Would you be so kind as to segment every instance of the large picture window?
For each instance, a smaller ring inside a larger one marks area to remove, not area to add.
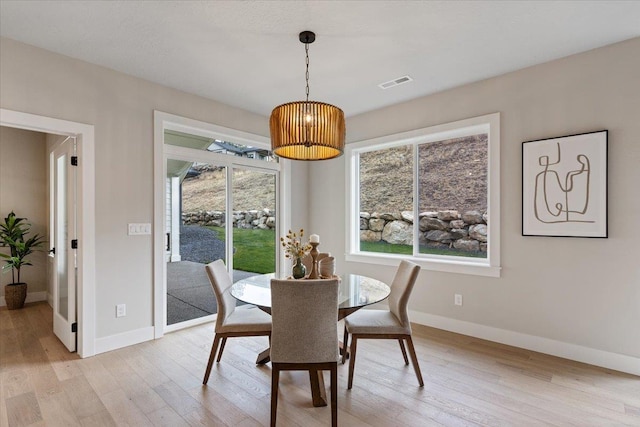
[[[410,257],[428,269],[494,276],[499,275],[499,113],[419,130],[347,145],[350,186],[348,259],[363,262],[393,262],[400,257]]]

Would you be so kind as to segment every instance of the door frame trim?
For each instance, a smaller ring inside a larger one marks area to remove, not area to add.
[[[70,136],[75,136],[77,141],[77,154],[80,160],[78,165],[77,182],[77,237],[80,243],[77,254],[77,286],[78,338],[77,353],[82,358],[93,356],[95,352],[96,322],[95,316],[96,310],[95,297],[96,293],[95,254],[95,131],[93,125],[59,119],[0,108],[0,126],[22,129],[45,133]]]

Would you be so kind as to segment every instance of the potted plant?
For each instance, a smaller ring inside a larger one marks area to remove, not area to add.
[[[0,242],[9,247],[9,253],[0,253],[0,257],[5,258],[7,263],[2,267],[3,273],[11,270],[12,276],[12,283],[5,285],[5,298],[8,309],[18,309],[23,307],[26,298],[27,290],[27,284],[22,282],[20,275],[22,266],[32,265],[28,258],[32,253],[44,243],[43,237],[37,234],[27,238],[31,228],[31,224],[27,223],[25,218],[18,218],[13,211],[0,224]]]

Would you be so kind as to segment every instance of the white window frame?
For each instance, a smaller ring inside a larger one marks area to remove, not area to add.
[[[400,259],[409,259],[427,270],[493,277],[500,277],[501,266],[500,259],[500,113],[494,113],[476,117],[348,144],[345,150],[347,185],[346,191],[347,221],[346,261],[387,265],[397,265]],[[414,243],[414,255],[407,255],[365,252],[360,251],[359,198],[360,194],[359,183],[359,157],[360,153],[406,145],[413,145],[414,165],[413,175],[414,181],[414,236],[419,235],[418,214],[418,185],[416,185],[418,176],[417,146],[426,142],[446,140],[486,132],[488,136],[487,207],[488,216],[487,233],[488,241],[487,258],[481,258],[420,254],[415,249],[418,243]]]

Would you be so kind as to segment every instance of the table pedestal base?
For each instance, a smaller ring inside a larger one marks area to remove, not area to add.
[[[256,364],[261,365],[265,364],[269,362],[270,362],[270,348],[267,348],[258,354],[256,361]]]
[[[312,402],[314,407],[322,407],[328,405],[327,401],[325,384],[324,383],[323,370],[310,370],[309,375],[311,387],[312,398]]]

